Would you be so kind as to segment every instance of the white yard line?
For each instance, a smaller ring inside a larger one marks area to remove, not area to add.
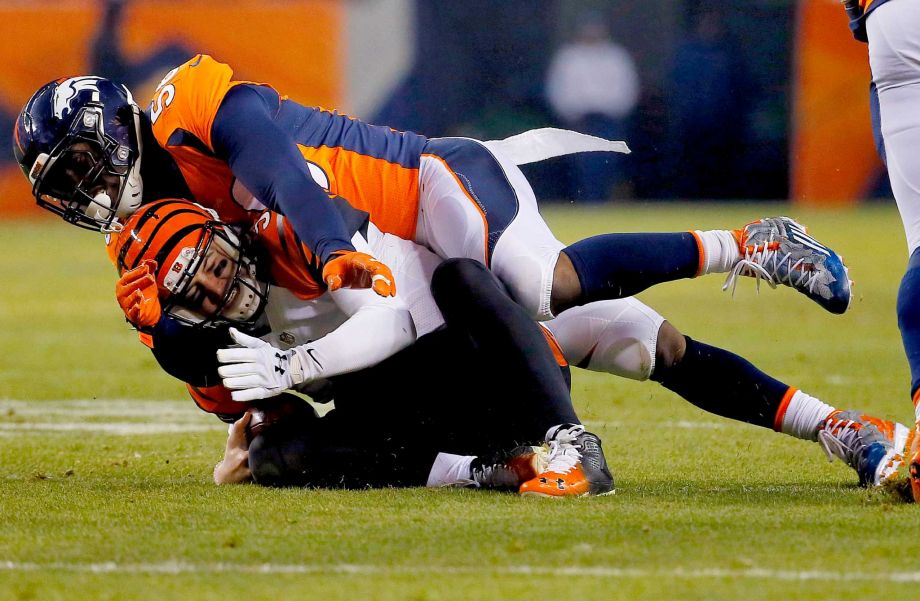
[[[201,413],[190,399],[185,401],[160,401],[116,399],[112,400],[58,400],[44,401],[0,400],[0,419],[11,410],[13,415],[53,415],[64,414],[68,415],[95,416],[146,417],[161,415],[198,417]]]
[[[216,418],[197,409],[191,401],[161,401],[118,399],[83,399],[79,400],[0,400],[0,436],[8,437],[51,432],[64,434],[93,432],[125,436],[205,432],[225,428]]]
[[[60,423],[0,423],[0,434],[18,434],[30,432],[54,432],[63,433],[80,432],[95,432],[107,434],[128,436],[150,434],[186,433],[225,430],[227,426],[223,426],[215,419],[213,424],[194,424],[167,422],[114,422],[100,423],[82,422]]]
[[[401,574],[416,576],[420,574],[482,575],[538,575],[604,578],[620,578],[735,579],[797,581],[919,583],[920,571],[905,571],[881,573],[845,572],[826,570],[774,570],[758,568],[745,569],[672,567],[665,569],[622,568],[610,566],[550,568],[538,565],[517,565],[489,567],[442,566],[431,565],[395,566],[356,564],[275,564],[162,562],[154,563],[119,563],[115,562],[83,563],[55,562],[41,563],[0,561],[0,571],[19,572],[35,572],[58,571],[98,574],[167,574],[238,573],[261,574],[330,574],[385,575]]]

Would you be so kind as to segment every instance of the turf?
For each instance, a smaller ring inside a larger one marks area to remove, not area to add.
[[[818,446],[704,414],[658,386],[576,371],[573,392],[580,414],[602,437],[619,488],[616,496],[553,502],[471,490],[305,491],[213,486],[209,471],[221,453],[226,429],[184,397],[183,387],[162,374],[126,325],[112,297],[114,274],[97,237],[54,222],[0,223],[0,357],[0,599],[274,599],[285,598],[450,599],[594,598],[751,599],[878,598],[890,592],[907,598],[920,580],[920,508],[857,488],[855,474],[841,463],[828,464]],[[894,308],[898,281],[906,261],[901,225],[892,206],[820,213],[782,206],[686,205],[627,205],[613,209],[548,208],[545,216],[562,240],[571,241],[593,233],[737,226],[750,218],[792,211],[816,236],[845,254],[857,284],[854,304],[846,316],[833,316],[788,289],[753,291],[753,281],[742,281],[734,298],[720,291],[720,276],[662,286],[641,296],[689,336],[739,352],[773,375],[837,405],[909,421],[908,375],[897,331]]]

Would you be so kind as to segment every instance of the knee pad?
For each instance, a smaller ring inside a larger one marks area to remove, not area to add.
[[[599,301],[567,310],[545,324],[557,339],[568,362],[575,366],[637,380],[647,380],[654,371],[658,332],[665,319],[643,303],[631,298]]]
[[[512,299],[522,307],[532,319],[543,321],[552,319],[551,300],[554,272],[561,248],[561,242],[558,249],[550,245],[529,247],[516,239],[502,237],[493,256],[492,271],[504,285]]]

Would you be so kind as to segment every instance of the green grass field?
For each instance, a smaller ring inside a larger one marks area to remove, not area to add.
[[[920,508],[857,488],[855,474],[841,463],[828,464],[819,446],[705,414],[653,383],[636,383],[575,370],[573,395],[583,420],[602,436],[619,491],[613,497],[552,501],[472,490],[399,490],[351,491],[268,490],[253,486],[214,487],[210,479],[212,465],[221,457],[226,430],[217,420],[198,411],[179,384],[161,373],[125,323],[112,296],[114,276],[98,237],[53,221],[0,225],[0,599],[554,599],[838,599],[913,598],[920,585]],[[545,213],[553,229],[566,241],[605,231],[646,231],[737,226],[752,218],[787,211],[810,226],[810,232],[847,256],[857,295],[847,316],[833,316],[787,288],[755,292],[752,280],[742,281],[734,298],[720,291],[721,275],[661,286],[641,296],[689,336],[739,352],[771,374],[833,404],[907,421],[912,418],[908,374],[896,327],[895,299],[906,256],[900,222],[894,207],[872,207],[856,211],[814,212],[781,206],[629,205],[615,209],[582,210],[555,206]]]

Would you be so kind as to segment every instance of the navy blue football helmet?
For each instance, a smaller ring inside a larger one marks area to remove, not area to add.
[[[130,92],[125,86],[103,78],[86,76],[55,80],[41,87],[25,105],[16,122],[13,143],[14,156],[33,187],[33,193],[39,205],[61,216],[68,222],[89,229],[108,231],[118,227],[116,217],[122,221],[137,209],[142,201],[140,111]]]

